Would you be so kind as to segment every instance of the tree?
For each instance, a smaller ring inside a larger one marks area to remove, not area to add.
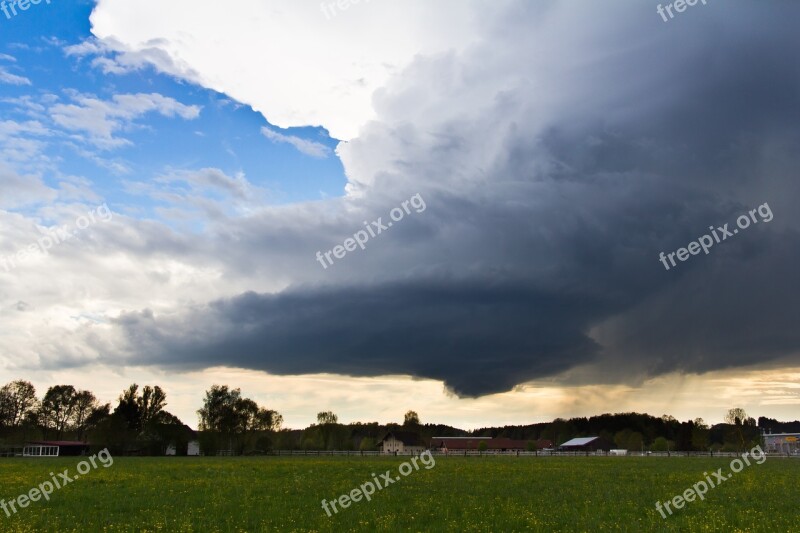
[[[264,408],[260,408],[258,414],[256,422],[256,429],[263,431],[277,432],[281,430],[284,420],[282,415],[277,411]]]
[[[11,426],[11,410],[11,401],[10,394],[6,390],[7,385],[0,389],[0,427],[5,426]]]
[[[725,416],[725,422],[730,425],[734,426],[730,434],[729,435],[739,450],[743,450],[745,447],[745,437],[743,429],[743,426],[748,419],[747,414],[743,408],[733,408],[728,410]]]
[[[36,411],[38,404],[35,388],[29,381],[18,380],[10,383],[4,386],[0,389],[0,425],[5,425],[13,427],[18,427],[25,419],[30,414]]]
[[[71,425],[78,431],[81,441],[85,434],[89,418],[99,406],[99,402],[92,392],[83,390],[76,393],[73,399],[74,405],[71,417]]]
[[[404,421],[403,425],[407,427],[415,427],[420,425],[420,421],[419,416],[415,411],[410,410],[404,414]]]
[[[158,386],[152,387],[148,385],[143,388],[141,396],[136,399],[137,401],[141,427],[145,427],[152,423],[161,422],[160,418],[166,405],[166,395],[162,389]]]
[[[327,411],[325,412],[321,412],[317,414],[317,418],[318,424],[322,425],[331,424],[338,424],[338,416],[331,411]]]
[[[186,441],[184,436],[186,432],[182,422],[176,417],[165,410],[167,395],[160,387],[147,385],[140,389],[138,384],[133,383],[121,393],[112,416],[113,420],[103,424],[101,433],[106,443],[124,451],[133,451],[155,455],[162,455],[170,444],[175,445],[178,450],[182,442]],[[103,413],[96,413],[101,417]]]
[[[667,451],[671,448],[670,443],[666,438],[662,437],[657,437],[651,446],[651,451]]]
[[[167,405],[166,394],[158,385],[152,387],[148,385],[143,388],[140,395],[138,385],[134,383],[120,395],[118,406],[114,409],[114,414],[121,417],[127,422],[129,429],[139,432],[148,429],[152,429],[152,424],[162,424],[181,423],[178,419],[163,409]]]
[[[300,445],[303,450],[320,450],[325,448],[321,433],[317,431],[318,427],[313,427],[306,430],[303,434]]]
[[[110,404],[106,404],[90,415],[86,425],[90,428],[88,435],[91,442],[95,445],[105,447],[109,449],[113,455],[121,455],[131,450],[138,449],[138,444],[136,440],[137,434],[129,428],[128,424],[124,417],[118,414],[109,414],[110,408]]]
[[[742,425],[747,418],[748,418],[747,414],[743,408],[733,408],[729,409],[725,416],[725,423],[732,425]]]
[[[643,446],[643,437],[641,433],[632,431],[627,428],[616,433],[613,440],[618,448],[629,450],[641,450]]]
[[[331,449],[334,444],[334,437],[338,432],[338,416],[331,411],[319,412],[317,418],[319,426],[319,430],[322,441],[322,445],[324,449]]]
[[[359,447],[359,451],[373,451],[376,449],[377,445],[375,441],[372,437],[365,437],[361,439]]]
[[[121,417],[125,420],[130,430],[138,431],[141,430],[141,422],[140,403],[138,400],[138,385],[134,383],[120,395],[118,404],[114,411],[114,415]]]
[[[710,431],[708,426],[701,417],[694,420],[691,438],[692,447],[696,450],[705,451],[709,448],[710,435]]]
[[[40,410],[41,414],[41,420],[44,426],[49,429],[53,429],[56,433],[56,438],[61,439],[69,424],[73,417],[76,405],[78,393],[72,385],[57,385],[49,388],[43,398]]]
[[[282,416],[275,411],[259,407],[255,401],[247,398],[238,398],[233,405],[233,410],[236,421],[235,428],[236,433],[243,436],[239,444],[240,454],[247,446],[256,447],[263,450],[270,444],[269,439],[265,436],[258,438],[258,433],[271,432],[279,430],[283,420]]]
[[[238,389],[231,390],[226,386],[221,386],[213,385],[206,393],[203,406],[198,412],[200,420],[199,429],[207,431],[214,431],[224,433],[234,433],[237,423],[235,415],[235,403],[241,396],[241,391]]]
[[[488,448],[488,446],[485,440],[481,440],[479,443],[478,448],[480,454],[482,455]]]
[[[244,451],[245,447],[253,441],[257,432],[267,431],[271,432],[279,430],[284,418],[276,411],[261,408],[253,400],[242,397],[240,389],[231,389],[227,386],[213,385],[206,393],[203,406],[198,412],[200,420],[199,428],[203,431],[216,433],[223,438],[227,438],[227,445],[232,449],[235,444],[240,452]],[[210,450],[219,444],[213,436],[205,436],[205,446]]]
[[[239,433],[244,433],[257,430],[258,421],[259,408],[256,402],[250,399],[244,398],[237,398],[233,406],[233,411],[235,415],[235,431]]]
[[[110,407],[110,403],[105,403],[107,404],[95,406],[86,419],[85,424],[86,430],[91,430],[97,427],[103,421],[111,416]]]

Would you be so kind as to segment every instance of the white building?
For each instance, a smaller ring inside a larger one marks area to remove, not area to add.
[[[425,451],[426,447],[418,434],[407,431],[389,431],[380,442],[381,450],[385,454],[419,454]]]
[[[78,456],[87,455],[89,450],[89,443],[78,441],[33,441],[25,444],[23,451],[23,457],[49,457],[72,456]]]
[[[768,453],[775,453],[796,455],[800,455],[800,433],[781,433],[777,434],[764,434],[764,451]]]

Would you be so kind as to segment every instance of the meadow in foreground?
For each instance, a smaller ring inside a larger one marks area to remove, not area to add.
[[[436,467],[415,471],[372,496],[328,517],[320,502],[334,500],[391,469],[393,478],[407,457],[367,458],[270,457],[240,458],[119,458],[110,467],[94,470],[50,495],[50,501],[36,501],[10,518],[0,511],[0,532],[108,532],[135,531],[139,532],[390,531],[790,531],[797,521],[796,490],[800,461],[776,458],[748,467],[708,493],[704,501],[693,501],[664,520],[655,509],[655,502],[669,500],[720,467],[727,469],[730,459],[610,457],[474,457],[436,457]],[[10,500],[51,478],[50,472],[74,471],[80,458],[0,459],[0,498]]]

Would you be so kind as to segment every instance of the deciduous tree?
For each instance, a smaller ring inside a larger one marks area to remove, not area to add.
[[[59,385],[48,388],[42,401],[40,410],[41,414],[41,422],[46,428],[54,430],[56,434],[56,438],[61,439],[74,415],[77,401],[78,393],[74,387],[70,385]]]
[[[30,414],[36,411],[38,407],[38,403],[35,388],[29,381],[17,380],[3,386],[0,390],[0,425],[15,427],[19,426],[25,419]]]
[[[414,410],[409,410],[404,417],[404,421],[403,425],[407,427],[414,427],[420,425],[420,419],[418,414]]]

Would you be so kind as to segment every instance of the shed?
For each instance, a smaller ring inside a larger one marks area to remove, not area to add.
[[[71,456],[80,456],[87,455],[90,447],[89,442],[73,441],[33,441],[26,443],[23,452],[23,457],[48,457]]]

